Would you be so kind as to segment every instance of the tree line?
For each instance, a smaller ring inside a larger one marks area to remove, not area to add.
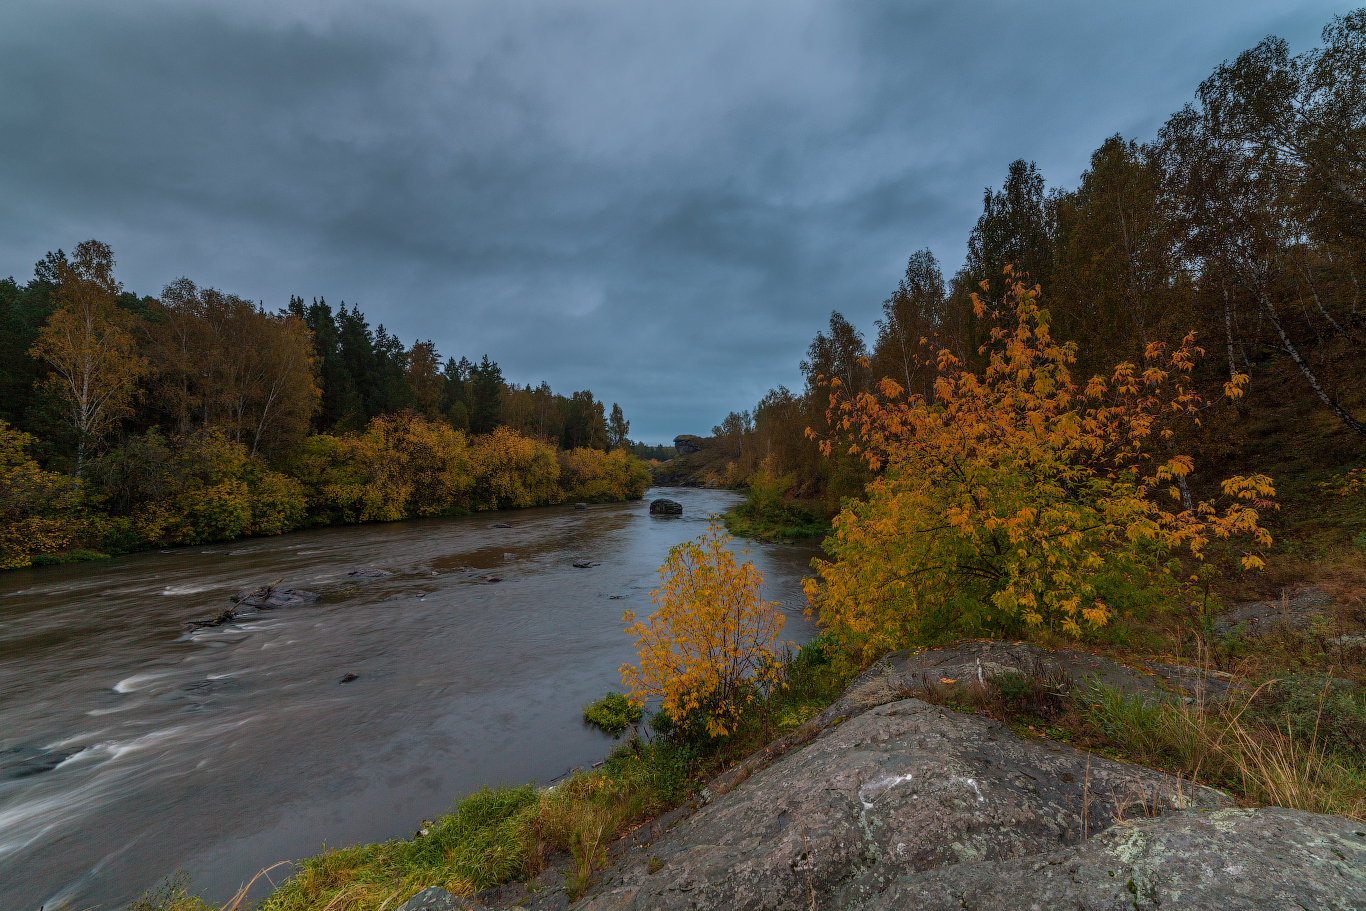
[[[1208,350],[1195,375],[1209,390],[1241,373],[1251,377],[1243,412],[1260,402],[1292,403],[1306,434],[1345,435],[1356,453],[1366,432],[1365,329],[1360,308],[1366,251],[1366,9],[1334,18],[1322,32],[1322,45],[1294,56],[1283,39],[1271,37],[1216,68],[1187,103],[1147,143],[1112,135],[1095,150],[1075,189],[1049,188],[1034,162],[1012,161],[1000,189],[986,188],[963,265],[948,279],[928,248],[914,253],[868,338],[837,311],[811,343],[801,366],[806,386],[797,393],[779,385],[748,412],[733,413],[713,431],[734,457],[734,481],[762,468],[832,502],[861,492],[870,477],[862,459],[821,455],[819,445],[835,431],[826,420],[832,377],[848,395],[874,391],[883,377],[933,400],[936,351],[944,350],[971,369],[983,364],[983,324],[973,312],[972,294],[999,305],[1022,275],[1039,288],[1055,337],[1076,342],[1076,374],[1107,373],[1118,362],[1140,363],[1150,342],[1178,340],[1191,328]],[[1322,416],[1338,429],[1315,431]]]
[[[406,346],[381,325],[371,329],[362,310],[294,297],[280,312],[181,277],[154,298],[131,294],[115,279],[112,249],[94,239],[46,256],[22,287],[12,277],[0,283],[0,517],[4,522],[0,567],[86,545],[106,551],[276,533],[304,525],[450,514],[475,509],[642,496],[648,474],[630,453],[629,424],[618,404],[607,410],[587,389],[565,396],[541,386],[509,384],[493,360],[441,359],[431,340]]]

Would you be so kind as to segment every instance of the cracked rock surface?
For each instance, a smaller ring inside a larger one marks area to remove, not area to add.
[[[1126,821],[1074,848],[1002,863],[970,864],[899,877],[886,891],[861,907],[869,911],[912,909],[919,911],[1014,911],[1018,909],[1145,909],[1168,908],[1255,911],[1266,909],[1366,909],[1366,825],[1337,817],[1276,808],[1254,810],[1223,810],[1210,813],[1177,813],[1164,817]]]
[[[893,897],[916,887],[914,876],[940,870],[952,882],[954,871],[1004,869],[1080,845],[1085,832],[1093,838],[1121,820],[1143,820],[1182,809],[1218,810],[1231,804],[1223,794],[1149,770],[1083,753],[1051,741],[1022,739],[994,720],[956,713],[913,698],[877,707],[822,731],[812,742],[756,772],[647,847],[628,853],[604,878],[596,893],[577,906],[596,911],[654,908],[773,909],[919,907]]]
[[[981,674],[984,680],[1014,674],[1063,674],[1075,685],[1085,687],[1093,682],[1122,693],[1156,699],[1197,692],[1215,698],[1229,691],[1229,674],[1193,666],[1150,661],[1134,661],[1128,666],[1110,658],[1073,648],[1048,649],[1026,642],[969,639],[944,647],[916,651],[906,650],[889,653],[858,677],[850,687],[851,693],[880,679],[893,678],[904,687],[914,688],[943,679],[968,686]]]

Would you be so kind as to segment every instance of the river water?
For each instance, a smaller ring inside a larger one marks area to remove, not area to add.
[[[633,503],[509,511],[468,517],[322,529],[226,544],[135,555],[99,563],[16,571],[0,575],[0,909],[115,909],[178,869],[191,873],[193,889],[221,902],[262,867],[324,848],[410,835],[422,819],[448,811],[453,798],[485,785],[549,780],[603,758],[613,742],[581,722],[582,704],[621,684],[618,666],[635,658],[621,612],[650,613],[650,591],[670,546],[701,534],[708,516],[738,501],[731,492],[668,488]],[[800,587],[815,547],[754,545],[752,558],[767,578],[766,594],[788,616],[784,639],[809,639]],[[321,602],[261,614],[236,623],[189,631],[186,624],[218,615],[236,590],[275,581],[321,593]],[[665,494],[684,504],[682,518],[649,517],[648,499]],[[374,578],[349,575],[357,569],[392,573]],[[575,569],[577,559],[601,564]]]

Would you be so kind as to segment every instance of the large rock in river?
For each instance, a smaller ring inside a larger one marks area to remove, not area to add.
[[[320,600],[320,595],[310,591],[278,588],[274,584],[252,589],[242,590],[229,599],[247,608],[262,610],[269,610],[287,607],[292,607],[312,603]]]
[[[651,515],[681,515],[683,511],[682,505],[675,501],[667,498],[660,498],[652,501],[649,510]]]

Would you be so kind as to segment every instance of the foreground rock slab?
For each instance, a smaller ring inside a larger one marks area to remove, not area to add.
[[[1268,633],[1277,630],[1305,631],[1317,624],[1330,624],[1336,604],[1330,595],[1318,586],[1306,586],[1287,593],[1280,599],[1239,604],[1213,618],[1214,630],[1221,635],[1244,634],[1252,636]]]
[[[760,770],[680,824],[652,846],[627,855],[584,909],[688,909],[862,908],[910,874],[964,865],[1001,864],[1076,846],[1118,822],[1183,809],[1227,808],[1228,797],[1161,773],[1085,754],[1052,741],[1022,739],[994,720],[955,713],[913,698],[880,706],[821,732],[814,741]]]
[[[1210,813],[1179,813],[1160,818],[1125,821],[1078,847],[1003,863],[967,864],[899,877],[881,895],[861,906],[869,911],[913,908],[919,911],[1013,911],[1026,908],[1107,911],[1166,908],[1254,911],[1265,909],[1366,909],[1366,823],[1278,808],[1257,810],[1223,810]]]

